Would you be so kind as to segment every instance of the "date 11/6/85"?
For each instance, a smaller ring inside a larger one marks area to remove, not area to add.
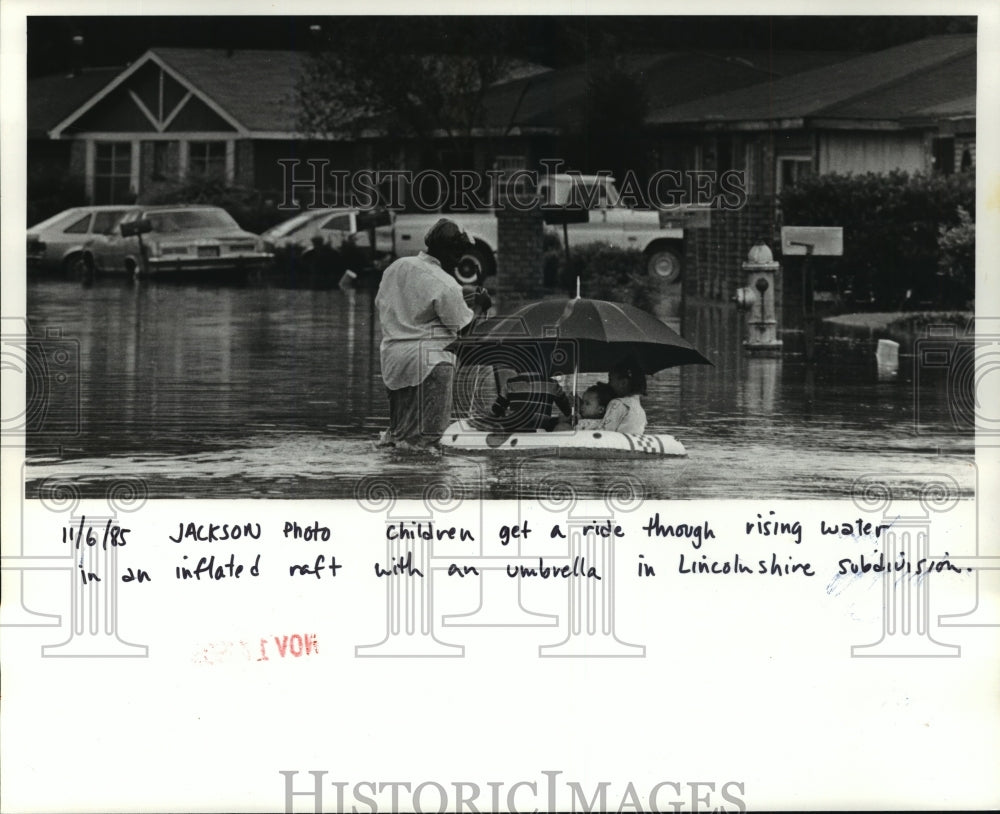
[[[120,527],[109,518],[105,523],[102,536],[99,538],[92,525],[87,523],[86,516],[82,516],[77,525],[62,527],[62,540],[63,544],[72,543],[77,550],[85,546],[92,547],[100,544],[103,550],[107,550],[108,546],[117,547],[125,546],[127,542],[126,535],[132,533],[130,529]]]

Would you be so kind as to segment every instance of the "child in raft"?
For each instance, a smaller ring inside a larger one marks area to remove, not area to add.
[[[647,419],[639,397],[647,393],[645,374],[636,362],[625,362],[617,365],[609,371],[609,384],[616,397],[608,403],[604,416],[598,429],[620,432],[633,435],[642,435],[645,431]]]
[[[571,413],[571,403],[559,383],[552,378],[536,372],[516,373],[510,368],[497,368],[497,379],[501,383],[500,392],[490,410],[490,416],[485,420],[490,428],[500,428],[510,431],[551,431],[559,425],[559,419],[551,413],[554,405],[567,418]]]
[[[576,424],[576,429],[583,430],[593,430],[600,429],[609,403],[613,400],[616,394],[609,384],[601,382],[588,387],[579,399],[579,418]]]

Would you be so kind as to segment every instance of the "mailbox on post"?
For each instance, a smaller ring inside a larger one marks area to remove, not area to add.
[[[815,327],[814,322],[814,285],[811,258],[815,256],[843,256],[843,227],[786,226],[781,228],[781,245],[783,256],[800,255],[805,257],[802,266],[802,312],[806,358],[811,360],[813,356]]]
[[[786,226],[781,228],[781,246],[783,255],[834,256],[841,256],[843,252],[843,227],[818,227]]]

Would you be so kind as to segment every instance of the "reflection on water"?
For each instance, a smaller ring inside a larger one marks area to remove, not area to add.
[[[854,355],[851,365],[744,358],[740,314],[726,306],[703,307],[685,314],[685,333],[715,364],[664,371],[652,378],[645,404],[651,431],[672,433],[688,447],[687,459],[599,460],[449,456],[439,459],[372,449],[372,441],[388,420],[378,361],[379,334],[370,293],[259,287],[206,287],[103,282],[86,288],[74,282],[45,280],[28,283],[28,318],[34,334],[56,329],[79,346],[79,433],[66,433],[66,425],[43,421],[29,442],[28,495],[71,480],[86,497],[101,494],[115,479],[141,478],[153,497],[349,497],[380,482],[405,497],[420,497],[426,489],[448,488],[453,496],[500,498],[563,495],[568,487],[586,498],[624,489],[645,497],[679,498],[788,496],[843,497],[860,476],[886,473],[917,495],[930,472],[952,475],[967,495],[974,489],[972,434],[955,426],[948,409],[948,377],[921,378],[920,399],[914,399],[912,360],[904,358],[898,380],[879,383],[873,354]],[[54,404],[50,417],[78,407]]]

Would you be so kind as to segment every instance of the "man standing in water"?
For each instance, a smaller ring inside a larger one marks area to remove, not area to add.
[[[413,257],[399,258],[386,269],[375,300],[383,333],[380,349],[382,375],[389,402],[389,429],[381,435],[379,444],[404,448],[427,448],[437,445],[450,421],[455,356],[444,349],[460,334],[470,327],[477,314],[485,314],[492,303],[484,288],[467,294],[451,274],[465,249],[472,245],[471,239],[452,221],[442,217],[425,236],[426,250]]]

